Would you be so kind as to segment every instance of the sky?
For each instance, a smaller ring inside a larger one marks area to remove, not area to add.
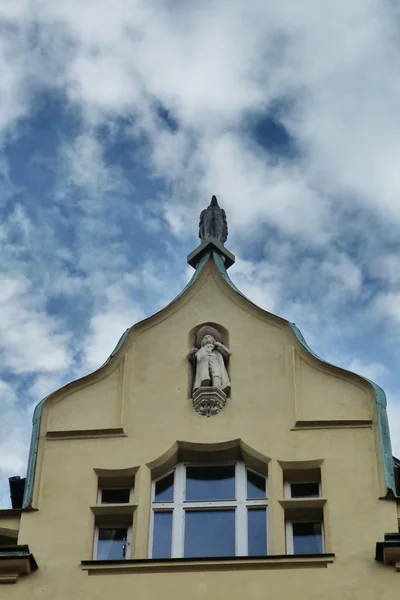
[[[33,408],[47,393],[98,368],[107,358],[125,329],[168,304],[182,289],[192,274],[185,257],[198,245],[198,215],[215,193],[228,216],[229,236],[226,245],[237,257],[229,275],[242,292],[261,307],[296,323],[315,352],[328,361],[371,378],[386,390],[394,454],[400,455],[400,188],[400,5],[389,0],[338,0],[328,3],[317,0],[206,0],[198,1],[168,0],[0,0],[0,506],[9,507],[8,477],[25,474]]]

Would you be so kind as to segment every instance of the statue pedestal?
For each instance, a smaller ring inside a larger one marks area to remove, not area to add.
[[[226,249],[224,245],[218,240],[215,238],[211,237],[202,242],[199,246],[188,255],[187,260],[188,264],[196,269],[197,265],[205,254],[214,250],[216,250],[223,257],[226,270],[235,263],[235,257],[230,251]]]
[[[227,399],[226,394],[218,388],[210,386],[211,387],[200,387],[193,392],[192,401],[195,410],[199,415],[210,417],[219,414],[225,406]]]

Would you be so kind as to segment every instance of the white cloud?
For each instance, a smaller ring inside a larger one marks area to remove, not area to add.
[[[228,215],[231,242],[238,257],[231,276],[246,295],[261,306],[298,322],[312,342],[332,356],[344,350],[333,347],[340,335],[351,341],[379,317],[384,322],[400,322],[399,262],[400,180],[397,157],[400,153],[400,124],[398,119],[400,47],[392,5],[375,0],[337,1],[328,5],[317,0],[234,3],[229,0],[206,0],[201,3],[131,0],[99,0],[94,3],[71,0],[29,2],[18,0],[0,4],[0,16],[11,22],[0,42],[0,132],[6,141],[25,132],[21,119],[37,111],[36,93],[44,89],[59,91],[79,124],[73,131],[63,131],[51,168],[57,180],[49,207],[16,205],[15,196],[28,197],[30,190],[16,189],[10,180],[7,164],[1,161],[2,203],[10,213],[0,224],[0,240],[4,257],[0,279],[0,357],[4,369],[21,375],[32,372],[37,376],[29,384],[28,399],[39,398],[68,378],[102,365],[125,329],[171,299],[179,290],[185,259],[178,274],[176,246],[197,233],[198,212],[215,192]],[[122,168],[111,166],[105,150],[120,134],[120,118],[126,118],[125,141],[132,143],[132,166],[161,182],[162,193],[144,197]],[[249,125],[271,110],[296,145],[290,159],[256,143]],[[347,357],[358,350],[353,343],[340,362],[379,381],[394,370],[380,363],[379,351],[371,345],[360,360]],[[153,250],[153,235],[157,230],[165,236],[165,222],[173,235]],[[62,315],[71,318],[69,323],[49,310],[47,301],[61,299]],[[19,441],[11,456],[10,469],[20,463]],[[170,127],[159,111],[164,107],[177,127]]]
[[[84,338],[82,347],[84,362],[83,369],[94,370],[102,365],[114,349],[120,337],[127,328],[144,318],[144,314],[142,310],[130,297],[130,293],[137,283],[137,278],[126,276],[119,284],[115,284],[109,287],[106,292],[106,301],[104,307],[94,313],[90,321],[88,335]]]
[[[25,277],[2,275],[0,279],[0,312],[2,316],[0,322],[0,354],[3,368],[8,368],[16,374],[28,373],[37,371],[50,372],[57,370],[65,370],[70,364],[68,353],[68,334],[61,331],[57,319],[47,314],[41,306],[36,303],[37,299],[33,293],[32,285]]]

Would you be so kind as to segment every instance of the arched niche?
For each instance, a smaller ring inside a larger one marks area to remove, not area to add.
[[[188,398],[192,398],[195,378],[196,376],[196,360],[194,357],[193,350],[195,349],[199,350],[201,346],[201,342],[203,338],[207,333],[212,335],[216,340],[216,341],[221,343],[229,349],[230,349],[229,331],[226,328],[219,324],[214,322],[204,322],[197,325],[190,330],[188,336],[188,379],[187,390]],[[231,373],[229,356],[224,356],[224,363],[227,375],[230,383]],[[230,384],[229,385],[229,391],[225,393],[227,397],[230,397]]]

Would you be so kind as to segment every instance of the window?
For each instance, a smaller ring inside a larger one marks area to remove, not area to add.
[[[153,482],[152,527],[150,554],[152,558],[189,557],[220,557],[240,555],[262,556],[267,554],[267,494],[266,477],[247,468],[243,462],[233,464],[217,465],[191,465],[179,464],[174,471]]]
[[[131,537],[131,527],[118,524],[114,526],[107,525],[96,527],[95,552],[95,560],[121,560],[130,558],[129,552]]]
[[[100,504],[111,504],[130,503],[131,499],[133,488],[104,488],[99,490],[99,496],[98,500]]]
[[[321,521],[290,521],[286,523],[287,545],[287,554],[320,554],[324,552],[323,543],[323,527]]]
[[[285,493],[286,497],[293,498],[316,498],[320,497],[320,482],[289,482],[285,482]]]
[[[124,560],[132,557],[131,548],[133,513],[136,505],[133,504],[134,494],[134,475],[111,474],[107,473],[107,477],[98,477],[97,504],[90,507],[95,516],[95,530],[93,556],[94,560]]]

